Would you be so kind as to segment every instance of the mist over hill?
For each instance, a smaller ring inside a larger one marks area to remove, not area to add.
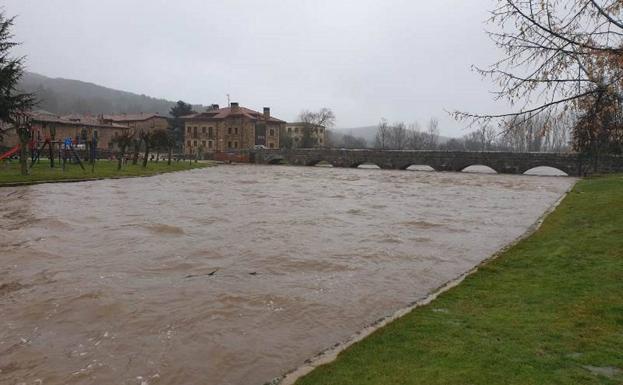
[[[30,72],[25,72],[20,84],[20,90],[35,93],[39,101],[37,108],[61,115],[76,113],[77,114],[109,114],[132,113],[158,113],[166,116],[175,102],[118,90],[113,89],[82,81],[60,78],[53,78]],[[201,109],[201,105],[195,107]]]
[[[373,147],[375,142],[376,135],[378,131],[378,124],[373,126],[369,126],[349,128],[339,128],[335,129],[335,133],[340,136],[343,135],[350,135],[355,137],[359,137],[365,139],[369,147]],[[439,136],[437,141],[441,144],[445,143],[452,138],[444,136]]]

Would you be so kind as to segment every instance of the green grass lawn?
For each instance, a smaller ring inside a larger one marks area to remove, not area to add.
[[[129,164],[122,167],[122,170],[117,171],[117,161],[100,160],[96,163],[94,172],[91,171],[91,165],[85,164],[86,171],[83,171],[78,164],[67,164],[64,172],[57,161],[56,168],[50,168],[48,160],[42,160],[40,163],[35,165],[30,171],[30,175],[24,177],[20,173],[19,161],[5,162],[0,161],[0,186],[21,183],[39,183],[66,180],[81,180],[97,178],[115,178],[156,175],[162,173],[187,170],[197,168],[207,167],[214,164],[203,162],[196,163],[182,162],[172,162],[171,166],[167,165],[167,161],[153,162],[149,162],[146,168],[143,168],[141,164],[137,165],[133,165]]]
[[[318,368],[298,381],[297,385],[339,384],[376,385],[409,384],[427,385],[444,384],[461,385],[602,384],[623,385],[623,176],[611,176],[580,181],[575,188],[535,234],[517,244],[498,258],[487,264],[457,287],[445,293],[428,305],[417,309],[341,353],[335,362]]]

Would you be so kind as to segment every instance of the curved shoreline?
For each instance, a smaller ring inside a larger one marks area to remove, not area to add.
[[[123,179],[138,178],[151,177],[166,174],[189,171],[216,166],[208,163],[208,165],[196,166],[187,169],[183,169],[166,171],[157,171],[152,173],[132,175],[119,175],[95,177],[81,178],[54,179],[13,182],[0,183],[0,188],[13,187],[19,187],[43,184],[68,183],[75,183],[96,181],[112,179]]]
[[[337,359],[339,354],[355,344],[363,340],[378,330],[399,319],[405,316],[414,310],[422,306],[428,305],[442,294],[459,285],[468,277],[474,274],[483,266],[496,259],[523,240],[528,238],[536,232],[542,225],[547,217],[556,210],[556,209],[573,189],[580,179],[576,179],[576,181],[562,194],[560,198],[545,211],[524,233],[489,257],[485,259],[468,271],[438,287],[425,296],[396,311],[390,315],[379,319],[371,324],[355,333],[345,340],[337,343],[308,359],[301,365],[270,381],[265,383],[265,385],[294,385],[298,379],[308,374],[318,367],[332,362]]]

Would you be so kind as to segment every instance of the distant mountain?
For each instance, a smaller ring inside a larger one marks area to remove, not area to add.
[[[370,126],[350,128],[340,128],[335,130],[337,134],[346,135],[351,135],[351,136],[364,138],[369,146],[373,146],[374,144],[376,135],[378,128],[375,124],[374,126]]]
[[[59,115],[72,114],[93,114],[150,113],[158,113],[166,116],[175,102],[113,89],[82,81],[59,78],[52,78],[30,72],[26,72],[21,80],[20,89],[27,92],[35,93],[40,102],[37,108],[52,112]]]

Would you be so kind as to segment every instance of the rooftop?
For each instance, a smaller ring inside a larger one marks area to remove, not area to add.
[[[263,113],[249,109],[249,108],[238,106],[234,106],[232,107],[228,107],[210,110],[200,113],[183,116],[180,118],[191,120],[205,120],[212,119],[217,120],[226,119],[232,117],[244,117],[253,120],[265,120]],[[285,123],[285,121],[269,116],[268,121],[276,123]]]
[[[30,114],[33,121],[45,123],[53,123],[69,125],[75,125],[102,128],[127,128],[127,126],[114,123],[104,123],[96,117],[87,115],[71,115],[62,117],[46,111],[41,110],[37,111],[34,111]]]
[[[166,116],[161,115],[157,113],[139,113],[135,114],[128,114],[106,115],[103,116],[104,120],[109,120],[115,122],[143,121],[148,120],[154,118],[166,118]]]

